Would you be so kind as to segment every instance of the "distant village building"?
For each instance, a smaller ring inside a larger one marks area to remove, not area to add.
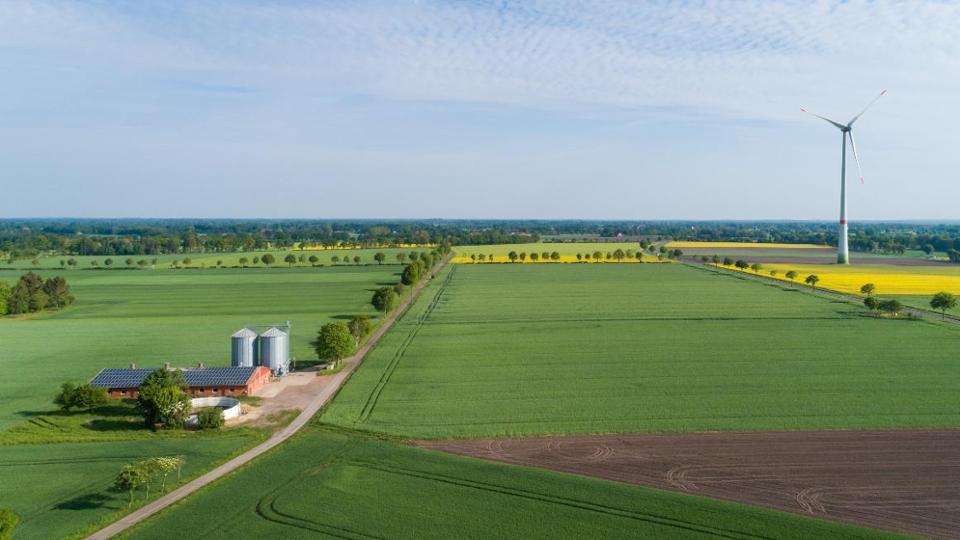
[[[199,367],[182,369],[184,378],[189,388],[188,393],[193,397],[232,396],[250,396],[270,380],[271,371],[268,367],[256,366],[208,367]],[[104,368],[89,382],[93,386],[105,388],[110,396],[116,398],[136,398],[139,393],[139,388],[147,377],[157,369],[154,368]],[[165,369],[172,369],[168,365]]]

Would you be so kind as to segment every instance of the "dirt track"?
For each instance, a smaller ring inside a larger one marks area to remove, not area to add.
[[[843,431],[621,435],[418,442],[420,447],[503,462],[538,467],[729,500],[901,532],[939,538],[960,538],[960,430],[928,431]]]

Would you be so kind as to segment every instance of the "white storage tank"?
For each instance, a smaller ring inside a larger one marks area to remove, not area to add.
[[[243,328],[232,335],[231,340],[231,365],[237,367],[254,367],[257,363],[257,350],[256,345],[257,333],[247,328]]]
[[[268,368],[276,375],[282,375],[287,373],[289,369],[289,337],[287,333],[274,326],[259,335],[260,364]]]

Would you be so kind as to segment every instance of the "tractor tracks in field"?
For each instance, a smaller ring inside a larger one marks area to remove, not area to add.
[[[363,407],[356,423],[363,424],[368,420],[376,406],[382,392],[391,378],[407,349],[431,315],[439,303],[448,285],[452,280],[458,266],[452,265],[449,271],[429,304],[422,314],[418,316],[414,326],[394,354]]]
[[[592,512],[620,518],[684,530],[713,537],[741,540],[772,540],[772,537],[736,530],[693,523],[657,514],[627,509],[565,497],[551,495],[530,490],[418,470],[363,461],[353,460],[352,464],[371,470],[452,485],[460,488],[484,491],[515,497],[531,501],[561,506],[574,510]]]

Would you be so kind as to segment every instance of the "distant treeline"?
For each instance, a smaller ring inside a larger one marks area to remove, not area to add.
[[[613,238],[798,243],[837,245],[836,223],[826,222],[635,221],[517,220],[207,220],[120,219],[114,220],[23,219],[19,220],[0,220],[0,256],[8,258],[28,258],[43,254],[113,256],[148,256],[165,254],[230,252],[288,248],[300,244],[334,246],[346,244],[361,247],[384,247],[404,245],[470,245],[538,242],[542,239],[554,241]],[[853,250],[896,253],[911,249],[943,252],[960,262],[960,224],[896,223],[852,223],[850,242]]]
[[[525,233],[524,227],[499,227],[492,222],[405,222],[290,220],[50,220],[0,220],[0,258],[32,258],[44,254],[108,256],[149,256],[166,254],[231,252],[289,248],[298,245],[385,247],[405,245],[478,244],[522,243],[539,241],[539,235]]]

